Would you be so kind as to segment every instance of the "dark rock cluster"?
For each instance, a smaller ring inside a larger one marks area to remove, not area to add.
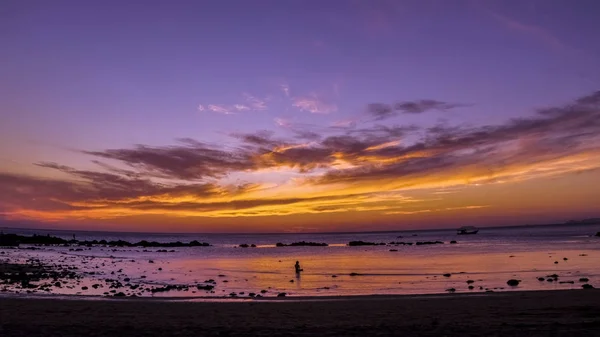
[[[188,243],[184,243],[179,241],[175,242],[162,243],[154,241],[148,241],[144,240],[134,243],[122,240],[115,240],[111,241],[103,240],[81,241],[77,240],[68,240],[48,235],[45,236],[41,235],[24,236],[15,234],[2,234],[0,236],[0,246],[17,246],[20,244],[43,245],[73,245],[86,246],[90,247],[96,245],[101,245],[113,247],[187,247],[203,247],[210,246],[210,244],[205,242],[201,242],[194,240]]]
[[[290,244],[278,243],[277,242],[276,247],[299,246],[315,246],[319,247],[328,246],[328,244],[326,243],[309,242],[303,241],[299,241],[301,242],[294,242]]]

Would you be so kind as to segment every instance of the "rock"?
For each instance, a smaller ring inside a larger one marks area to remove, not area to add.
[[[451,274],[450,273],[446,273],[442,275],[445,277],[451,277]]]
[[[395,249],[391,249],[388,251],[392,252],[396,252],[399,250]]]
[[[416,244],[417,246],[422,245],[428,245],[439,244],[443,244],[443,242],[441,241],[426,241],[422,242],[416,242]]]
[[[595,236],[598,237],[600,237],[600,232],[597,232]]]
[[[560,281],[559,284],[574,284],[574,281]]]
[[[579,279],[579,282],[587,282],[590,280],[588,278],[584,277],[583,277]]]
[[[542,282],[543,281],[546,279],[543,277],[538,277],[538,279],[537,277],[538,281]]]
[[[303,241],[299,241],[301,242],[294,242],[290,244],[278,243],[277,242],[276,247],[299,246],[319,246],[324,247],[329,245],[326,243],[309,242]]]
[[[361,274],[353,272],[348,275],[350,276],[360,276]]]
[[[243,243],[245,244],[240,244],[239,247],[242,248],[249,248],[250,247],[249,244]]]
[[[330,277],[334,278],[337,278],[337,275],[333,275]]]
[[[214,289],[214,286],[209,284],[205,285],[197,285],[197,289],[200,290],[204,290],[209,291]]]
[[[547,278],[546,281],[548,282],[552,282],[555,280],[552,278]]]
[[[162,268],[158,268],[159,271],[162,271]]]
[[[454,288],[450,288],[445,290],[448,292],[453,293],[457,290]]]
[[[289,282],[291,283],[294,283],[294,280],[292,279],[291,278]]]
[[[474,280],[467,280],[466,282],[467,284],[471,284],[475,282]]]
[[[122,292],[118,292],[120,293],[117,293],[113,296],[118,297],[122,297],[127,296]]]
[[[276,296],[279,297],[285,297],[287,295],[284,291],[283,293],[280,293]]]
[[[507,281],[507,285],[512,286],[518,286],[521,281],[519,280],[513,279],[511,279]]]
[[[260,293],[263,294],[267,293],[269,291],[265,290],[261,290]]]
[[[130,280],[130,278],[124,278],[125,283],[126,282],[129,282]]]
[[[153,260],[149,260],[149,263],[154,263],[154,261]]]
[[[474,288],[475,287],[471,285],[469,286],[468,287],[469,290],[473,290]]]
[[[84,290],[88,290],[88,287],[86,286],[84,286],[80,289]]]
[[[61,287],[61,285],[62,287],[61,282],[55,282],[54,285],[56,287]]]
[[[563,260],[566,261],[569,259],[565,257],[564,256]]]
[[[588,284],[583,284],[582,287],[584,289],[594,289],[594,287],[592,285]]]
[[[360,241],[350,241],[348,244],[348,246],[372,246],[381,245],[385,245],[385,243],[379,243]]]
[[[449,242],[451,243],[449,244],[457,244],[457,241],[453,240]]]

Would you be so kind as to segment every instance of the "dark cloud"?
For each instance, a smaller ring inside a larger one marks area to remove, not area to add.
[[[540,109],[531,117],[510,120],[503,124],[473,127],[440,125],[426,129],[410,126],[379,125],[342,130],[335,134],[311,135],[311,142],[304,142],[295,137],[291,139],[279,139],[269,132],[231,135],[240,143],[233,149],[206,144],[192,139],[180,139],[177,145],[158,147],[140,145],[131,148],[84,152],[95,158],[98,170],[82,170],[54,163],[39,163],[38,166],[63,172],[71,176],[69,181],[36,178],[20,175],[0,174],[0,211],[21,208],[36,210],[73,210],[114,205],[139,209],[188,209],[197,211],[223,209],[247,209],[262,205],[283,205],[313,200],[300,198],[270,199],[244,199],[243,194],[260,187],[255,184],[241,184],[237,186],[221,186],[214,181],[235,172],[284,167],[288,167],[304,173],[321,170],[325,173],[307,180],[307,184],[353,183],[376,182],[382,179],[393,180],[397,187],[415,185],[419,179],[440,180],[442,176],[471,175],[480,179],[489,176],[490,181],[494,181],[498,172],[507,172],[508,168],[539,163],[589,151],[600,151],[600,91],[563,106]],[[202,201],[168,204],[156,200],[166,197],[193,196]],[[242,196],[237,200],[212,202],[214,196]],[[349,163],[351,167],[338,168],[337,161]],[[384,115],[388,113],[385,108],[380,110]],[[428,103],[429,108],[440,105]]]
[[[457,107],[464,106],[463,104],[451,103],[444,102],[433,100],[427,99],[422,100],[399,102],[394,105],[394,109],[403,113],[422,113],[431,110],[441,110],[439,111],[449,110]]]
[[[387,148],[375,152],[383,158],[408,158],[388,165],[369,165],[343,170],[332,170],[312,181],[319,183],[354,182],[364,180],[375,180],[385,178],[394,178],[399,180],[413,176],[432,175],[462,168],[477,166],[479,170],[486,170],[492,173],[513,165],[525,165],[553,159],[558,159],[568,155],[591,150],[600,150],[600,93],[596,92],[564,106],[543,109],[537,112],[537,116],[510,120],[506,124],[477,127],[451,127],[439,126],[428,129],[420,142],[408,146]]]
[[[145,177],[159,177],[172,179],[195,180],[211,178],[221,178],[232,172],[247,171],[284,166],[307,172],[317,169],[329,168],[336,160],[341,159],[361,167],[354,168],[363,175],[374,170],[384,173],[412,174],[422,167],[422,171],[460,165],[466,159],[473,164],[486,158],[468,157],[465,153],[481,153],[482,149],[494,148],[499,152],[504,150],[499,145],[519,139],[537,137],[537,141],[530,140],[529,153],[535,157],[545,151],[560,153],[585,145],[585,141],[595,137],[600,127],[599,108],[600,94],[593,93],[564,106],[542,109],[534,117],[511,120],[504,124],[476,127],[447,126],[441,125],[423,130],[413,126],[376,126],[346,130],[341,134],[317,138],[318,134],[311,134],[312,142],[305,145],[294,140],[275,139],[270,131],[251,134],[233,134],[240,143],[239,149],[228,150],[189,139],[180,140],[180,145],[164,147],[152,147],[140,145],[132,149],[117,149],[95,152],[85,152],[97,157],[119,161],[135,170],[113,171],[109,174],[94,172],[65,171],[91,181],[103,181],[106,186],[120,187],[124,184],[131,185],[130,190],[138,192],[147,191],[151,193],[156,187]],[[430,109],[449,109],[457,105],[431,100],[422,100],[402,103],[395,108],[410,113],[420,112]],[[402,140],[409,134],[420,133],[422,139],[409,145],[400,145],[379,146],[389,142]],[[371,114],[387,117],[392,109],[388,105],[370,105]],[[329,177],[354,176],[356,172],[335,170],[324,177],[326,182]],[[393,165],[389,160],[403,157],[409,158]],[[385,165],[378,161],[386,161]]]
[[[146,179],[132,179],[114,174],[101,172],[78,170],[54,163],[40,163],[39,166],[64,172],[69,174],[75,179],[66,180],[45,179],[22,175],[8,174],[0,174],[0,206],[7,208],[17,208],[24,207],[35,210],[68,210],[87,209],[94,206],[72,206],[71,203],[100,202],[105,202],[109,203],[133,198],[163,196],[175,197],[184,195],[189,196],[208,197],[226,194],[233,194],[242,193],[253,186],[245,185],[226,189],[210,183],[200,184],[179,184],[169,185],[156,183]]]
[[[322,138],[322,136],[318,133],[313,131],[305,130],[292,130],[295,134],[295,138],[301,140],[312,141],[316,141]]]
[[[444,111],[452,109],[457,107],[464,106],[464,104],[451,103],[438,101],[436,100],[424,99],[420,100],[399,102],[393,105],[381,103],[374,103],[368,104],[366,113],[373,118],[374,121],[379,121],[397,116],[401,113],[408,114],[417,114],[432,110]]]
[[[397,116],[397,112],[393,109],[391,105],[380,103],[372,103],[367,105],[367,113],[377,121]]]
[[[146,175],[157,177],[182,179],[187,180],[196,180],[208,178],[221,178],[233,171],[243,171],[255,168],[251,158],[246,151],[230,151],[189,139],[181,139],[181,145],[160,147],[154,147],[139,145],[132,149],[112,149],[101,151],[85,151],[84,153],[97,157],[119,161],[133,168]],[[253,137],[244,140],[255,145],[259,142],[267,142],[266,138]]]
[[[251,145],[263,147],[273,147],[278,145],[282,142],[273,139],[273,132],[264,130],[266,131],[261,131],[254,133],[235,133],[230,135],[237,139],[246,144]]]

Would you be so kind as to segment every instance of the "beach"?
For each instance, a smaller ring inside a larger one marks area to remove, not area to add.
[[[68,235],[60,232],[18,237],[22,245],[0,248],[0,336],[301,336],[381,336],[404,335],[445,336],[594,336],[600,334],[600,299],[598,262],[600,240],[589,233],[597,229],[598,225],[578,227],[564,226],[537,228],[485,229],[480,234],[463,237],[450,231],[375,233],[284,235],[172,235],[104,233],[79,233]],[[294,273],[294,262],[299,260],[304,272]]]
[[[591,235],[600,230],[600,225],[587,226],[555,226],[528,228],[483,229],[476,235],[456,235],[455,230],[323,234],[215,235],[88,232],[41,232],[37,239],[41,244],[22,244],[18,247],[0,248],[0,272],[4,263],[18,273],[23,266],[35,266],[44,273],[24,284],[13,277],[0,277],[0,290],[18,296],[25,294],[95,296],[99,297],[119,295],[142,297],[218,298],[227,297],[249,298],[251,294],[271,298],[283,293],[288,297],[440,294],[449,292],[464,293],[535,290],[576,290],[587,284],[599,287],[600,238]],[[74,234],[79,241],[52,242],[54,236],[72,241]],[[304,271],[298,275],[293,269],[297,260]],[[348,244],[358,241],[377,245],[352,246]],[[292,245],[298,243],[323,243],[327,246]],[[190,246],[185,244],[196,240],[209,245]],[[520,280],[515,286],[506,284],[511,279]],[[36,233],[31,231],[20,233],[28,236]]]
[[[0,335],[7,337],[18,336],[113,336],[117,335],[138,336],[338,336],[381,336],[404,335],[441,336],[596,336],[600,334],[600,290],[579,290],[515,292],[477,294],[444,294],[440,295],[332,297],[315,300],[284,298],[286,299],[206,302],[146,299],[114,299],[92,300],[45,298],[22,298],[0,297]]]

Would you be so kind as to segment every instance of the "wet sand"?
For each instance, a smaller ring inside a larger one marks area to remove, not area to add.
[[[198,336],[357,336],[374,335],[379,336],[402,335],[453,336],[600,336],[600,290],[580,290],[408,296],[374,296],[329,298],[325,300],[305,301],[289,298],[265,301],[249,300],[242,302],[190,302],[147,299],[113,299],[91,300],[46,298],[0,297],[0,336],[7,336]]]

